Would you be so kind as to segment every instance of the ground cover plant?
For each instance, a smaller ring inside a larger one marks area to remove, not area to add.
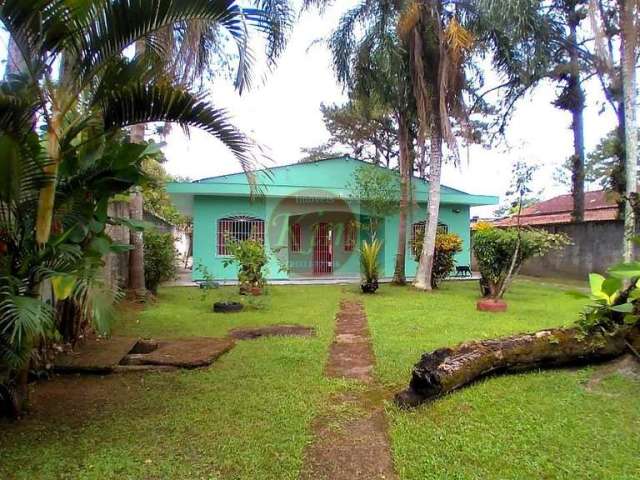
[[[480,295],[476,282],[446,282],[430,296],[408,288],[382,285],[375,296],[361,296],[359,286],[272,286],[267,307],[224,316],[210,313],[210,302],[200,302],[200,291],[192,288],[161,288],[156,303],[135,314],[130,312],[116,327],[116,333],[158,337],[221,336],[233,328],[286,323],[296,323],[316,327],[317,337],[267,338],[237,342],[237,346],[209,369],[174,373],[101,377],[62,377],[39,385],[34,394],[34,411],[20,424],[0,424],[0,478],[33,479],[65,478],[93,479],[130,478],[299,479],[304,449],[311,441],[312,419],[328,408],[330,394],[356,385],[326,378],[323,373],[340,298],[356,298],[364,302],[376,356],[375,375],[391,399],[393,392],[407,384],[411,367],[425,351],[467,340],[573,324],[587,301],[565,294],[577,286],[519,279],[508,293],[511,310],[500,316],[475,311],[474,300]],[[603,374],[602,366],[568,370],[554,370],[487,379],[408,413],[386,403],[395,468],[400,479],[637,478],[640,466],[632,446],[640,443],[640,411],[633,400],[640,395],[640,381],[615,373]],[[209,291],[211,302],[236,293],[233,286]],[[336,428],[352,414],[341,410],[336,417]]]
[[[413,411],[403,411],[389,404],[390,432],[396,469],[402,479],[422,479],[449,478],[459,479],[574,478],[638,478],[640,463],[625,446],[640,441],[640,411],[631,399],[640,395],[640,381],[613,373],[596,382],[600,366],[577,369],[543,371],[484,380]],[[383,286],[376,297],[366,297],[365,302],[377,361],[376,372],[380,380],[391,390],[404,388],[410,376],[410,370],[422,353],[471,339],[493,338],[524,331],[532,331],[575,323],[586,301],[566,295],[566,291],[575,289],[574,285],[543,284],[537,281],[517,281],[509,293],[510,310],[498,316],[475,310],[474,302],[479,293],[475,282],[445,283],[443,289],[427,297],[411,290]]]
[[[274,337],[238,342],[235,348],[208,369],[158,374],[97,377],[64,377],[43,383],[34,394],[34,410],[21,424],[0,423],[0,479],[135,479],[152,478],[175,479],[298,479],[304,446],[311,440],[310,423],[328,396],[341,382],[325,380],[323,370],[342,287],[274,287],[269,290],[271,304],[268,310],[249,309],[238,314],[218,315],[210,312],[211,305],[200,301],[200,291],[192,288],[160,289],[157,301],[134,318],[124,318],[116,330],[118,334],[151,336],[158,338],[225,335],[231,328],[274,324],[288,321],[315,327],[317,335],[313,337]],[[224,299],[236,292],[234,287],[224,287],[208,293],[212,301]]]

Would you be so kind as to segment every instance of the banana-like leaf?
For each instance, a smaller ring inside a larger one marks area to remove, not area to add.
[[[64,300],[70,297],[72,294],[76,285],[76,276],[69,274],[64,274],[51,277],[50,279],[56,300]]]
[[[620,278],[629,278],[640,277],[640,262],[635,261],[633,262],[622,263],[612,266],[608,271],[611,275]]]
[[[623,303],[625,304],[616,305],[611,307],[610,309],[617,312],[624,313],[633,313],[634,309],[634,305],[631,303]]]
[[[609,297],[613,296],[619,292],[623,285],[621,279],[610,277],[605,279],[602,283],[601,288],[602,292]]]
[[[595,273],[591,273],[589,276],[589,281],[591,292],[593,296],[600,297],[602,293],[602,285],[605,281],[605,277],[599,274]]]

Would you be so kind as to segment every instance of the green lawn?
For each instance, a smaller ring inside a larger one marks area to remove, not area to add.
[[[49,411],[37,410],[20,424],[0,423],[0,479],[297,479],[305,446],[311,439],[310,420],[326,407],[329,394],[352,385],[322,378],[340,297],[357,295],[355,286],[272,287],[262,309],[228,316],[209,313],[212,300],[229,296],[232,289],[214,290],[208,303],[201,303],[199,290],[182,288],[163,289],[157,303],[137,315],[128,315],[117,328],[117,333],[159,337],[224,335],[231,327],[280,323],[298,323],[317,327],[317,338],[273,338],[241,342],[209,369],[171,373],[68,379]],[[594,368],[565,371],[550,371],[489,379],[408,413],[387,404],[396,467],[402,479],[640,478],[640,461],[636,452],[640,441],[640,382],[612,374],[591,390],[584,388]],[[405,288],[383,286],[377,295],[364,298],[377,358],[377,375],[389,395],[407,384],[411,367],[424,351],[461,341],[572,323],[582,303],[565,295],[560,286],[521,280],[508,297],[510,312],[499,315],[476,313],[477,283],[449,283],[435,294],[421,294]],[[96,396],[84,395],[87,389],[96,389]],[[49,390],[59,379],[39,388]]]
[[[584,387],[595,369],[585,368],[578,370],[546,371],[488,379],[411,412],[402,411],[389,404],[388,410],[396,468],[402,480],[449,479],[640,479],[640,457],[635,446],[640,445],[640,382],[612,374],[590,392]],[[365,300],[376,354],[378,377],[389,387],[402,388],[406,386],[411,368],[422,352],[474,338],[483,338],[573,323],[583,303],[564,294],[562,286],[520,280],[507,296],[509,311],[504,314],[479,313],[474,309],[477,283],[447,283],[441,291],[427,296],[408,289],[386,286],[376,295]]]
[[[338,382],[329,382],[323,378],[323,369],[333,332],[333,319],[338,307],[341,287],[283,287],[270,289],[267,310],[225,315],[209,313],[211,305],[202,303],[197,289],[180,288],[163,290],[156,305],[148,308],[139,316],[139,324],[131,319],[125,320],[116,333],[162,337],[195,335],[208,336],[223,335],[230,327],[292,322],[316,326],[318,338],[273,338],[239,342],[235,348],[208,369],[175,373],[146,374],[141,385],[132,373],[117,381],[114,396],[124,389],[134,389],[129,402],[101,405],[96,414],[76,421],[71,413],[60,421],[40,414],[15,426],[0,426],[0,479],[293,479],[297,479],[304,447],[310,440],[310,423]],[[226,297],[232,289],[222,289],[212,293],[212,299]]]

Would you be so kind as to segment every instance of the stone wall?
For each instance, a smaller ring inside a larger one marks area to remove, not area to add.
[[[129,252],[123,252],[121,253],[110,253],[105,260],[105,275],[108,282],[112,287],[127,288],[129,277]],[[130,244],[130,236],[129,229],[124,226],[118,226],[108,225],[106,232],[116,244]],[[116,201],[110,203],[108,209],[108,216],[127,219],[130,218],[129,211],[129,203],[125,201]]]

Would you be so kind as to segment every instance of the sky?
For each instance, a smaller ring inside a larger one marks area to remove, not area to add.
[[[321,103],[344,102],[346,98],[333,73],[329,52],[325,44],[315,41],[327,37],[343,12],[356,1],[343,0],[320,16],[315,12],[304,14],[297,23],[287,47],[275,70],[268,74],[264,83],[239,96],[229,82],[217,82],[211,93],[211,99],[216,105],[228,108],[236,125],[249,134],[267,151],[273,165],[291,164],[303,157],[302,148],[320,145],[328,140],[329,135],[324,126],[319,108]],[[567,192],[568,187],[554,184],[553,171],[572,154],[572,139],[569,114],[554,107],[555,87],[547,84],[535,89],[519,103],[505,136],[508,148],[503,144],[490,149],[474,146],[462,154],[461,166],[446,165],[443,174],[443,184],[472,193],[504,197],[511,180],[511,167],[514,160],[523,159],[541,165],[534,180],[534,192],[544,198]],[[239,164],[217,140],[205,133],[194,129],[188,138],[180,129],[174,129],[166,140],[167,171],[172,174],[196,179],[239,171]],[[598,84],[590,81],[587,85],[588,105],[585,114],[585,136],[587,151],[592,150],[601,138],[615,126],[615,119],[610,110],[600,114],[602,99]],[[493,209],[481,207],[473,210],[474,215],[490,215]]]
[[[296,163],[303,155],[300,149],[324,144],[329,138],[319,108],[321,103],[340,103],[346,101],[346,95],[336,81],[327,47],[320,39],[327,38],[343,13],[360,0],[341,0],[321,15],[313,11],[302,15],[296,24],[285,51],[274,70],[265,75],[264,80],[240,96],[234,89],[231,81],[217,80],[209,93],[209,100],[218,107],[226,107],[231,114],[233,123],[257,142],[270,158],[269,166]],[[489,149],[474,145],[462,153],[461,166],[444,165],[443,184],[471,193],[499,196],[503,199],[511,181],[511,167],[515,160],[524,159],[540,166],[534,181],[533,190],[541,199],[568,192],[568,187],[554,183],[552,172],[572,154],[572,139],[569,114],[554,107],[555,90],[552,85],[546,84],[537,88],[520,101],[507,130],[504,143]],[[188,137],[180,128],[174,128],[166,139],[165,153],[168,159],[165,167],[170,174],[196,179],[241,171],[240,166],[231,153],[211,135],[193,128]],[[600,111],[603,100],[599,85],[594,80],[587,83],[587,108],[585,112],[585,139],[587,152],[593,149],[600,139],[615,126],[615,118],[610,110]],[[495,207],[479,207],[472,210],[473,215],[490,216]],[[4,61],[7,43],[7,32],[0,32],[1,53]]]

